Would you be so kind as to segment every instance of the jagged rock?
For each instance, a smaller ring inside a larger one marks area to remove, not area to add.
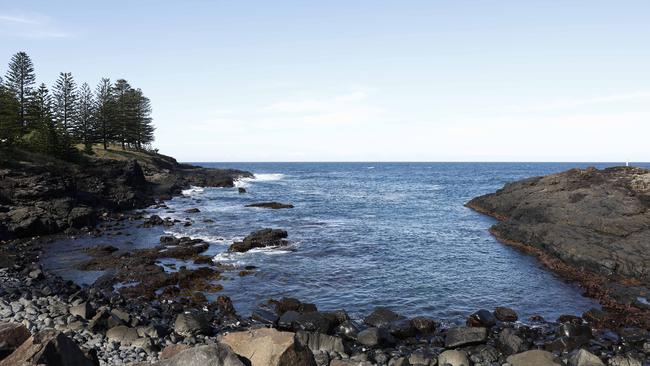
[[[89,319],[92,315],[92,311],[93,311],[91,306],[88,302],[84,302],[80,304],[69,308],[69,312],[71,315],[80,317],[83,319]]]
[[[163,360],[154,365],[163,366],[244,366],[245,365],[232,350],[231,348],[223,344],[218,343],[215,345],[206,345],[193,347],[179,352],[169,358]]]
[[[288,242],[284,239],[288,237],[287,231],[278,229],[263,229],[250,234],[241,242],[234,242],[229,248],[229,252],[245,252],[254,248],[275,247],[288,245]]]
[[[322,333],[314,332],[298,331],[296,334],[296,339],[303,345],[307,346],[314,353],[321,351],[332,352],[347,353],[341,338],[327,335]]]
[[[219,336],[219,341],[230,346],[235,353],[246,358],[251,361],[251,366],[316,366],[313,354],[308,347],[302,345],[296,341],[294,333],[278,331],[274,329],[266,328],[247,331],[237,332]]]
[[[358,333],[357,337],[357,341],[363,345],[369,347],[375,347],[383,345],[387,346],[395,344],[395,340],[386,329],[382,328],[377,328],[373,327],[364,330]]]
[[[110,340],[117,342],[119,342],[124,345],[131,345],[135,340],[139,338],[137,330],[133,328],[122,325],[109,329],[106,333],[106,337]]]
[[[33,365],[62,366],[93,366],[93,362],[87,358],[74,341],[59,332],[51,331],[44,331],[34,335],[28,339],[11,354],[0,362],[0,366]]]
[[[191,346],[186,344],[171,344],[162,349],[162,350],[160,354],[160,358],[164,360],[164,359],[168,359],[171,358],[181,352],[191,348]]]
[[[482,309],[470,315],[466,322],[467,326],[476,327],[485,327],[490,328],[496,324],[496,319],[490,311]]]
[[[430,334],[434,332],[436,328],[436,324],[434,320],[430,318],[421,316],[411,319],[411,323],[418,333],[422,334]]]
[[[15,349],[28,339],[31,335],[29,331],[23,324],[15,323],[0,323],[0,358],[5,354],[9,353]]]
[[[523,352],[528,350],[528,346],[525,340],[518,336],[515,330],[510,328],[506,328],[501,331],[498,337],[497,342],[499,349],[507,355],[510,355]]]
[[[205,315],[195,312],[178,314],[174,322],[174,331],[180,335],[184,335],[209,334],[211,331],[211,327]]]
[[[464,366],[470,366],[470,363],[465,353],[455,350],[447,350],[443,352],[438,356],[438,365]]]
[[[387,327],[390,323],[397,320],[401,318],[398,314],[394,312],[387,308],[381,307],[377,307],[371,314],[364,319],[364,323],[370,326],[379,328],[383,327]]]
[[[571,355],[568,360],[568,366],[606,366],[598,357],[586,350],[581,349]]]
[[[563,366],[560,360],[550,352],[539,350],[531,350],[525,352],[509,356],[506,361],[512,366],[529,366],[533,365],[538,366]]]
[[[445,348],[453,348],[467,345],[478,344],[486,341],[487,337],[487,329],[480,327],[459,327],[455,328],[448,329],[445,339]]]
[[[514,322],[518,320],[518,316],[517,314],[513,309],[505,307],[497,307],[494,312],[494,317],[500,321],[507,322]]]

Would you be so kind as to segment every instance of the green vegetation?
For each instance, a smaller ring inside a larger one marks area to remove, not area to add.
[[[107,78],[102,78],[94,91],[84,82],[79,89],[72,74],[61,72],[51,92],[44,83],[35,88],[36,80],[33,62],[25,52],[19,52],[11,58],[5,78],[0,78],[0,147],[16,147],[61,158],[68,159],[78,154],[77,144],[87,153],[94,153],[93,144],[100,144],[106,151],[111,144],[118,144],[122,150],[149,150],[154,139],[154,127],[152,123],[150,101],[140,89],[134,88],[124,79],[117,80],[114,84]]]

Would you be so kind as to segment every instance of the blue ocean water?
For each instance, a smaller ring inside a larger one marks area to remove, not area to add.
[[[527,177],[547,174],[577,167],[596,166],[600,168],[615,164],[539,163],[194,163],[207,167],[237,168],[253,172],[257,178],[242,180],[236,184],[247,189],[247,194],[238,194],[237,188],[194,188],[168,202],[169,209],[149,209],[149,213],[194,221],[190,227],[179,225],[166,229],[170,234],[203,238],[212,244],[210,251],[217,261],[241,266],[252,265],[259,267],[255,274],[242,277],[233,272],[223,284],[223,293],[231,297],[238,311],[246,314],[257,304],[271,298],[289,296],[317,304],[320,309],[345,309],[354,314],[365,314],[377,306],[387,306],[406,316],[426,315],[453,321],[461,319],[477,309],[507,306],[514,308],[523,318],[537,313],[551,320],[562,314],[579,314],[599,304],[582,296],[580,288],[557,277],[530,256],[497,242],[487,230],[496,221],[462,206],[471,198],[497,190],[506,183]],[[228,245],[253,231],[266,227],[287,229],[293,250],[271,249],[232,254],[226,252]],[[157,244],[157,232],[135,234],[128,244],[137,247]],[[277,210],[244,207],[247,203],[274,201],[293,204],[296,208]],[[199,214],[186,214],[184,210],[193,207],[200,208]]]

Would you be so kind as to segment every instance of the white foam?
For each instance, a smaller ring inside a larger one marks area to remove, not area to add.
[[[192,186],[188,189],[182,190],[181,194],[182,193],[185,196],[191,196],[193,195],[202,193],[204,190],[204,188],[202,187]]]
[[[279,173],[260,173],[258,174],[254,174],[254,178],[243,178],[239,179],[234,182],[235,186],[244,188],[249,186],[251,182],[255,182],[256,181],[260,182],[267,181],[277,181],[283,179],[285,176],[285,174]]]

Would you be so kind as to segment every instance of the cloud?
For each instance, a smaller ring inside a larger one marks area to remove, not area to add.
[[[530,106],[515,106],[508,109],[515,112],[542,112],[576,108],[590,106],[594,106],[638,101],[650,99],[650,92],[633,92],[629,93],[606,95],[588,98],[566,99],[557,100]]]
[[[68,38],[72,36],[69,32],[62,30],[50,17],[39,14],[0,14],[0,36],[36,39],[45,39]]]

